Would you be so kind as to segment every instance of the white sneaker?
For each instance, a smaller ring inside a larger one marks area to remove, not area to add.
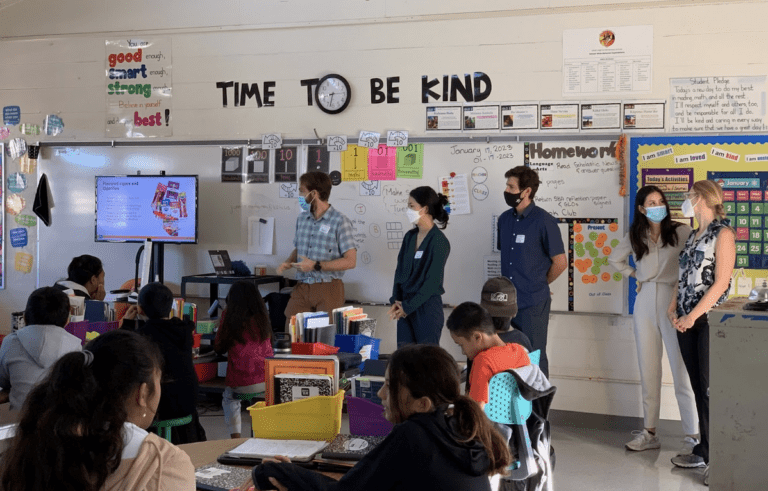
[[[709,467],[708,465],[705,469],[704,474],[704,485],[709,486]]]
[[[683,445],[679,451],[677,455],[688,455],[692,454],[694,447],[699,443],[698,439],[688,436],[683,439]]]
[[[627,449],[635,451],[641,451],[651,449],[656,449],[660,448],[660,442],[658,437],[648,432],[648,431],[644,429],[641,431],[633,431],[631,435],[637,435],[633,440],[625,444]]]

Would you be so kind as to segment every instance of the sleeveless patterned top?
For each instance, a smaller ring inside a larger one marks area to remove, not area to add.
[[[707,229],[697,241],[696,237],[697,229],[692,231],[687,240],[683,249],[680,254],[679,279],[677,301],[677,315],[681,317],[690,313],[695,307],[715,281],[716,249],[717,236],[720,230],[725,227],[730,227],[730,219],[717,219],[709,224]],[[719,305],[727,299],[730,288],[730,279],[729,286],[713,307]]]

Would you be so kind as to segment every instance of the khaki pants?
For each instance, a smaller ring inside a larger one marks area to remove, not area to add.
[[[329,282],[309,284],[303,283],[298,283],[293,289],[292,293],[285,310],[286,322],[286,332],[292,316],[302,312],[311,312],[324,311],[330,314],[332,310],[343,306],[345,302],[344,283],[339,279],[335,279]]]

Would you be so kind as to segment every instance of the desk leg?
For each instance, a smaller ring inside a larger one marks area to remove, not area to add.
[[[210,283],[210,306],[218,299],[219,293],[219,287],[218,283]],[[218,307],[216,311],[211,313],[211,317],[218,317]]]
[[[182,280],[181,285],[181,297],[186,300],[186,282],[183,278]]]

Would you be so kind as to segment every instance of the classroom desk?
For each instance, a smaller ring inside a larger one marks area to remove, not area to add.
[[[193,465],[196,468],[215,462],[220,455],[228,451],[245,442],[248,438],[235,439],[217,440],[178,445],[179,448],[189,455]],[[338,480],[344,474],[332,472],[321,472],[325,475]],[[242,466],[246,468],[251,466]]]
[[[253,282],[258,288],[258,285],[276,283],[278,283],[280,289],[288,285],[289,279],[279,275],[245,276],[219,276],[214,273],[183,276],[181,280],[181,297],[186,299],[186,287],[188,283],[210,284],[210,295],[209,295],[211,306],[219,297],[219,284],[232,284],[241,280]]]

